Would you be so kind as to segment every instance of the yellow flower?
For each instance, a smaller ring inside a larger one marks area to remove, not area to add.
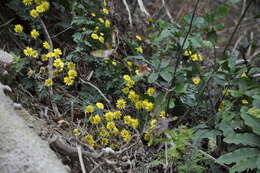
[[[149,89],[148,87],[147,93],[149,96],[153,96],[155,92],[155,89],[150,87]]]
[[[48,58],[53,57],[56,55],[52,52],[48,52],[46,56],[47,56]]]
[[[248,78],[247,74],[245,72],[241,74],[241,78]]]
[[[99,36],[98,40],[102,43],[104,43],[104,37],[100,36]]]
[[[120,119],[122,115],[121,111],[116,111],[112,113],[114,114],[113,115],[114,119]]]
[[[131,119],[130,122],[130,126],[134,127],[132,128],[137,128],[139,124],[139,121],[136,119]]]
[[[17,33],[23,32],[23,26],[19,24],[17,24],[16,26],[15,24],[14,31]]]
[[[27,6],[28,6],[32,5],[33,1],[31,0],[23,0],[23,4]]]
[[[143,104],[142,101],[139,101],[135,102],[135,107],[138,111],[139,110],[143,108]]]
[[[53,65],[55,67],[59,69],[63,69],[64,67],[64,62],[59,58],[57,59],[55,59]]]
[[[114,130],[112,129],[116,128],[115,123],[112,121],[111,121],[107,123],[106,128],[109,130]]]
[[[116,105],[116,107],[120,109],[124,109],[126,106],[126,101],[123,99],[118,99]]]
[[[141,36],[137,35],[136,34],[136,39],[140,41],[142,40]]]
[[[249,104],[249,102],[245,99],[244,99],[240,101],[244,104]]]
[[[36,7],[36,11],[39,13],[41,13],[45,12],[45,7],[44,9],[43,5],[40,5]]]
[[[153,103],[149,102],[148,100],[144,100],[143,103],[143,108],[147,110],[148,112],[153,110]]]
[[[190,50],[185,50],[184,54],[185,56],[189,56],[192,55],[192,51]]]
[[[64,81],[65,85],[69,86],[73,85],[74,81],[74,80],[69,77],[64,77]]]
[[[95,40],[99,39],[99,37],[96,33],[92,33],[91,35],[92,39],[97,39]]]
[[[41,4],[42,6],[45,10],[46,11],[49,9],[50,5],[51,4],[47,1],[43,1]]]
[[[104,23],[105,22],[103,18],[98,18],[98,20],[102,23]]]
[[[92,135],[86,135],[88,136],[84,136],[86,137],[84,138],[87,143],[88,144],[94,147],[96,143],[95,140],[94,140]]]
[[[23,53],[27,56],[32,56],[34,52],[33,48],[29,47],[26,47],[23,51]]]
[[[100,128],[102,129],[99,131],[99,135],[101,136],[105,136],[103,137],[108,136],[109,136],[109,135],[108,131],[104,128]]]
[[[43,61],[47,61],[49,58],[46,54],[42,54],[41,57],[42,62]]]
[[[74,128],[73,133],[75,136],[80,136],[81,133],[79,129],[75,129]]]
[[[50,50],[50,46],[48,42],[46,41],[44,42],[43,43],[43,47],[48,50],[49,48]]]
[[[56,58],[62,55],[62,53],[61,49],[57,48],[53,50],[54,55]]]
[[[105,146],[108,145],[109,141],[109,139],[107,138],[102,138],[101,141],[101,145]]]
[[[122,91],[124,94],[128,94],[129,92],[129,88],[125,87],[127,88],[123,88]]]
[[[96,105],[99,109],[104,109],[104,107],[103,103],[97,102]]]
[[[124,141],[126,142],[130,141],[131,137],[131,134],[128,130],[124,129],[123,129],[120,134],[122,135],[120,136],[122,136]]]
[[[101,121],[101,119],[99,115],[98,114],[94,116],[91,116],[89,119],[92,124],[99,124]]]
[[[107,121],[112,121],[114,118],[114,114],[110,111],[109,111],[105,113],[104,116]]]
[[[150,127],[151,129],[155,127],[156,125],[157,120],[156,119],[152,119],[150,122]]]
[[[76,71],[73,69],[68,71],[68,76],[72,79],[74,79],[77,75],[77,71]]]
[[[136,51],[140,53],[143,53],[143,49],[142,46],[140,46],[136,48]]]
[[[135,81],[133,80],[128,80],[126,84],[126,85],[128,88],[132,88],[135,84]]]
[[[160,117],[165,118],[167,117],[165,116],[167,116],[165,111],[161,111],[160,113]]]
[[[103,8],[103,10],[102,10],[104,14],[109,14],[109,10],[107,8]]]
[[[129,90],[128,97],[131,101],[135,102],[139,101],[139,95],[136,94],[135,91],[131,90],[130,92]]]
[[[31,68],[27,73],[27,76],[30,77],[34,74],[34,72]]]
[[[36,29],[33,29],[31,32],[31,37],[35,39],[37,39],[40,34],[39,33]]]
[[[38,58],[38,53],[35,49],[32,54],[32,57],[36,58],[37,56]]]
[[[117,62],[116,61],[112,61],[112,65],[115,66],[117,65]]]
[[[101,128],[100,133],[99,131],[99,135],[105,137],[109,136],[109,132],[104,128]]]
[[[67,64],[67,68],[70,70],[72,70],[76,68],[76,67],[75,63],[71,62],[68,62]]]
[[[200,83],[201,79],[199,77],[196,77],[192,78],[193,83],[196,85],[198,85]]]
[[[92,105],[89,105],[85,107],[84,112],[87,113],[93,113],[95,109]]]
[[[52,79],[46,79],[44,85],[48,87],[53,85],[53,83]]]
[[[140,70],[135,70],[136,75],[139,75],[140,74]]]
[[[127,81],[131,80],[131,77],[128,75],[124,75],[123,78]]]
[[[37,10],[34,9],[30,11],[30,15],[34,18],[38,17],[39,16],[39,12],[38,14]]]
[[[109,20],[106,20],[105,23],[105,27],[108,28],[109,28],[111,24]]]
[[[96,26],[94,30],[96,32],[99,30],[99,26]]]
[[[192,56],[190,57],[192,61],[201,61],[202,59],[201,55],[196,54],[192,54],[194,55],[190,55]]]
[[[91,16],[94,17],[97,15],[95,13],[91,13]]]

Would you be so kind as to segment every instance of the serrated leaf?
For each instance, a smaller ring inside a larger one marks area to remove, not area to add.
[[[257,136],[253,134],[249,133],[243,133],[241,134],[235,134],[232,136],[231,136],[224,138],[224,142],[229,143],[240,144],[244,145],[255,146],[260,147],[260,137]]]
[[[253,132],[254,132],[259,135],[260,135],[260,119],[254,117],[250,115],[245,112],[241,112],[241,116],[245,122],[245,124],[252,128]]]
[[[252,148],[241,148],[239,149],[238,149],[230,153],[225,154],[221,156],[217,159],[217,163],[226,164],[228,164],[240,162],[243,160],[247,159],[248,158],[256,157],[260,152],[258,149]]]
[[[148,82],[150,83],[154,83],[158,78],[159,77],[158,73],[152,73],[148,78]]]

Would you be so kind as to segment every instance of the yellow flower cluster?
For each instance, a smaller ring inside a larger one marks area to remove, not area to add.
[[[38,56],[38,52],[32,48],[30,47],[26,47],[23,51],[23,53],[27,56],[35,58],[39,57]]]
[[[48,50],[49,48],[50,50],[50,46],[48,42],[46,41],[44,42],[43,43],[43,47]]]
[[[126,82],[126,86],[129,88],[131,88],[135,85],[135,81],[131,79],[132,78],[128,75],[124,75],[123,77]]]
[[[104,35],[105,34],[101,33],[99,35],[96,33],[92,33],[91,36],[92,39],[97,40],[98,40],[102,43],[104,43],[105,39],[104,40]]]
[[[74,81],[77,76],[77,71],[75,70],[76,66],[73,62],[68,62],[67,66],[68,70],[67,75],[68,76],[64,77],[64,83],[68,86],[69,86],[73,85]]]
[[[36,18],[38,17],[40,13],[44,13],[45,12],[49,9],[50,5],[51,4],[47,1],[37,0],[35,0],[36,6],[37,4],[36,8],[31,10],[30,13],[31,17]],[[28,6],[28,5],[32,5],[32,3],[33,5],[32,0],[23,0],[24,4]]]
[[[190,50],[186,50],[184,53],[185,56],[189,56],[192,61],[202,61],[203,59],[201,55],[196,53],[194,53]]]
[[[129,115],[125,116],[124,117],[124,123],[131,127],[136,128],[138,127],[139,123],[138,119],[134,119]]]

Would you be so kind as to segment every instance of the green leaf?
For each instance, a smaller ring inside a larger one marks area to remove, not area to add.
[[[256,163],[257,167],[257,169],[259,169],[260,171],[260,152],[257,157]]]
[[[188,85],[187,83],[177,83],[176,85],[175,92],[178,93],[185,93],[187,91]]]
[[[241,116],[245,122],[245,124],[252,128],[253,132],[254,132],[259,135],[260,135],[260,119],[254,117],[245,112],[242,111],[241,114]]]
[[[166,71],[162,71],[161,73],[160,71],[160,76],[165,80],[168,82],[170,82],[172,78],[172,74],[170,72]]]
[[[243,133],[241,134],[236,134],[232,136],[227,136],[229,137],[224,138],[224,142],[229,143],[239,144],[253,146],[260,147],[260,137],[257,136],[253,134],[249,133]]]
[[[242,172],[246,170],[247,169],[253,169],[257,167],[256,162],[257,157],[252,157],[254,158],[250,158],[242,161],[233,166],[230,170],[230,173]]]
[[[152,73],[148,78],[148,82],[151,83],[153,83],[158,79],[159,75],[158,73]]]
[[[252,148],[242,148],[238,149],[230,153],[225,154],[221,156],[217,159],[217,163],[226,164],[236,163],[249,158],[256,157],[260,152],[258,149]]]

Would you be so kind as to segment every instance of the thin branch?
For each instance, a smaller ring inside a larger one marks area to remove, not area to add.
[[[82,172],[82,173],[86,173],[86,171],[83,159],[82,154],[81,147],[77,145],[76,147],[78,152],[78,155],[79,159]]]
[[[93,84],[88,81],[84,81],[84,80],[80,78],[80,80],[82,83],[90,85],[92,87],[97,90],[100,94],[105,100],[110,106],[111,104],[111,102],[109,100],[103,93],[100,89]]]
[[[222,52],[222,56],[224,56],[228,48],[232,41],[234,36],[238,29],[242,21],[245,16],[246,13],[253,1],[254,0],[251,0],[247,5],[244,11],[243,12],[243,13],[240,18],[237,25],[236,26],[233,32],[232,33],[230,38],[227,44],[224,49],[223,54]]]
[[[129,23],[130,23],[130,27],[133,28],[133,26],[131,14],[129,7],[126,1],[127,0],[123,0],[123,2],[128,13]]]
[[[40,17],[40,22],[43,28],[46,38],[47,42],[49,43],[50,47],[49,51],[52,52],[53,52],[53,43],[51,39],[50,35],[45,24],[41,18]],[[53,80],[53,57],[49,57],[48,62],[48,73],[49,79]],[[57,103],[51,102],[53,110],[56,116],[60,117],[61,115],[56,104]],[[55,93],[53,93],[53,89],[51,85],[49,88],[49,93],[51,96]]]

